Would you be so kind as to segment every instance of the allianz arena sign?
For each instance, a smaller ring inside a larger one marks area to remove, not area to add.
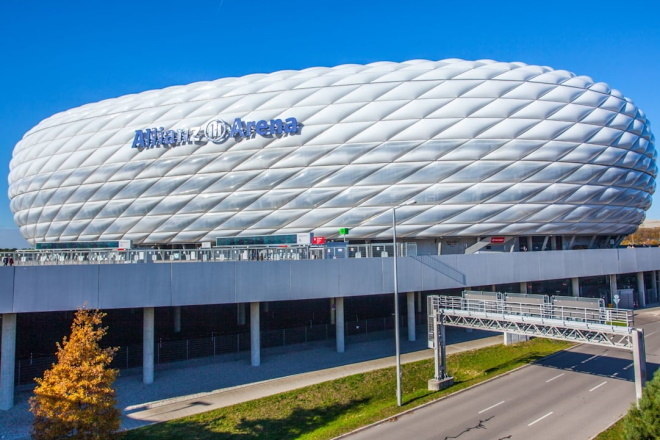
[[[225,143],[230,137],[238,140],[251,138],[257,135],[265,137],[299,134],[302,127],[294,116],[284,120],[280,119],[249,121],[243,121],[239,118],[235,118],[232,124],[220,119],[212,119],[201,127],[185,129],[172,129],[166,130],[162,127],[158,128],[148,128],[144,130],[136,130],[133,142],[132,148],[139,148],[174,147],[196,143],[202,144],[210,141],[217,144]]]

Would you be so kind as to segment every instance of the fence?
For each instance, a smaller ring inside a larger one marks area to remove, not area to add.
[[[564,323],[569,322],[581,322],[587,324],[595,324],[623,328],[630,328],[634,323],[634,316],[632,310],[606,308],[602,307],[577,307],[554,305],[550,300],[550,296],[543,299],[531,298],[524,302],[519,299],[525,295],[511,296],[515,301],[510,301],[507,295],[498,296],[496,300],[484,295],[484,299],[478,299],[474,296],[474,292],[470,292],[464,297],[440,296],[432,296],[428,298],[429,303],[428,308],[430,314],[434,310],[443,309],[454,312],[468,314],[472,312],[479,314],[502,315],[513,315],[521,317],[560,321]],[[539,295],[526,295],[534,297],[542,297]]]
[[[241,333],[175,340],[160,340],[156,341],[154,362],[158,365],[173,362],[235,354],[250,350],[250,333]],[[261,347],[266,348],[286,346],[335,339],[335,326],[328,324],[282,329],[261,331]],[[394,317],[384,317],[350,321],[345,323],[345,334],[354,341],[363,338],[371,340],[386,338],[392,336],[384,330],[393,329]],[[30,358],[16,360],[16,384],[32,384],[34,377],[40,377],[56,360],[55,356],[28,357]],[[111,366],[121,370],[142,366],[142,344],[121,346],[113,359]],[[417,313],[416,322],[421,322],[425,315]],[[407,320],[402,316],[401,327],[406,327]]]
[[[163,250],[147,249],[128,249],[124,250],[108,249],[36,250],[28,250],[0,253],[0,258],[4,265],[11,264],[24,266],[45,265],[121,264],[211,262],[250,261],[278,261],[344,258],[380,258],[393,256],[393,247],[391,243],[350,244],[345,243],[345,253],[332,253],[326,252],[334,248],[310,245],[298,245],[287,247],[274,246],[264,247],[235,247]],[[402,243],[397,243],[398,256],[417,255],[416,243]]]

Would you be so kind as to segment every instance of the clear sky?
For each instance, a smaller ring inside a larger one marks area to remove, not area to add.
[[[221,0],[156,1],[0,0],[0,164],[8,174],[12,149],[25,132],[49,115],[78,105],[145,90],[230,76],[351,63],[453,58],[519,61],[572,71],[605,82],[632,98],[647,114],[656,133],[660,124],[660,1],[643,0],[627,1],[460,1],[456,0],[416,1],[253,1]],[[11,239],[16,229],[9,207],[6,178],[0,185],[0,247],[15,245]],[[646,218],[660,219],[659,195]]]

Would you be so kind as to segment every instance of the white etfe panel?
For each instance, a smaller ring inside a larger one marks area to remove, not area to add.
[[[541,66],[483,60],[450,60],[346,65],[222,79],[139,93],[87,105],[52,116],[27,133],[15,148],[9,174],[9,195],[15,222],[29,242],[132,240],[138,243],[203,243],[220,236],[299,234],[296,242],[309,245],[312,234],[336,239],[339,227],[351,228],[353,239],[391,239],[391,207],[415,203],[415,208],[402,207],[402,238],[433,238],[444,235],[628,235],[643,221],[655,188],[656,171],[654,139],[644,113],[618,91],[588,78]],[[615,190],[599,192],[583,189],[587,185],[608,185]],[[543,183],[547,191],[528,191],[529,186]],[[563,210],[566,204],[582,209]]]

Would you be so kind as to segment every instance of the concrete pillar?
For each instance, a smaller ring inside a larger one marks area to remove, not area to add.
[[[644,272],[639,272],[635,275],[637,275],[637,280],[638,302],[638,307],[646,307],[646,291],[644,277]]]
[[[152,307],[145,307],[143,310],[143,384],[152,384],[154,380],[154,360],[155,338],[155,309]]]
[[[406,292],[407,306],[407,316],[408,338],[409,341],[416,341],[415,311],[415,292]]]
[[[14,405],[14,394],[16,351],[16,313],[7,313],[2,315],[2,326],[0,362],[0,410],[10,410]]]
[[[556,236],[552,236],[551,239],[551,250],[558,250],[557,243],[557,238]]]
[[[634,372],[636,396],[638,404],[642,396],[643,388],[645,384],[647,375],[646,364],[644,333],[643,329],[634,329],[632,333],[633,345],[633,356]]]
[[[416,309],[419,314],[423,309],[422,304],[422,296],[421,292],[416,292],[416,296],[417,304]]]
[[[529,336],[516,334],[507,332],[503,332],[503,336],[504,342],[503,340],[504,345],[511,345],[520,342],[528,341],[529,340]]]
[[[652,288],[654,293],[652,298],[649,298],[650,302],[657,302],[658,294],[658,292],[657,271],[652,271]]]
[[[181,308],[180,306],[176,306],[175,308],[174,306],[174,332],[176,333],[180,333],[181,331]]]
[[[533,243],[532,236],[527,236],[527,247],[528,251],[532,251],[533,249]]]
[[[260,366],[260,302],[251,302],[250,305],[250,326],[251,348],[251,366]]]
[[[246,313],[246,304],[244,303],[238,303],[237,306],[237,325],[242,326],[246,325],[247,318]]]
[[[613,302],[613,297],[618,291],[617,282],[617,278],[616,274],[611,274],[610,276],[609,274],[610,294],[610,302]]]
[[[330,298],[330,322],[331,326],[336,324],[336,303],[335,298]]]
[[[336,332],[336,349],[338,353],[343,353],[345,350],[345,323],[344,302],[344,298],[339,297],[335,298],[336,314],[336,322],[335,326]]]
[[[579,278],[575,277],[576,278],[571,278],[571,288],[572,296],[574,297],[578,297],[580,296],[579,283]]]
[[[527,293],[527,283],[525,282],[520,282],[520,293]]]

